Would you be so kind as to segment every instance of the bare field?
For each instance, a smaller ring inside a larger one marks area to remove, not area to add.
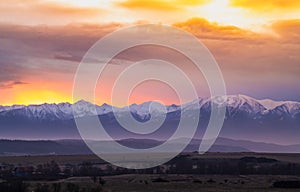
[[[299,177],[291,176],[258,176],[254,175],[250,176],[234,176],[226,175],[220,176],[216,175],[206,176],[184,175],[154,175],[134,174],[129,175],[113,176],[102,177],[105,181],[105,185],[102,186],[100,192],[176,192],[196,192],[200,191],[211,192],[267,192],[295,192],[300,191],[300,189],[280,189],[271,187],[273,182],[279,180],[299,180]],[[27,182],[31,185],[46,184],[50,185],[55,183],[59,183],[63,186],[72,183],[82,187],[95,185],[90,177],[74,177],[71,178],[53,182]]]
[[[220,192],[227,192],[231,191],[236,192],[259,192],[272,191],[276,192],[287,191],[300,191],[300,189],[281,189],[273,188],[272,185],[274,181],[281,180],[299,179],[299,177],[279,176],[212,176],[177,175],[162,175],[158,178],[163,178],[163,182],[152,182],[159,177],[158,176],[144,175],[128,175],[124,176],[104,177],[107,182],[104,187],[104,191],[115,192],[129,192],[133,191],[138,192],[148,191],[159,192],[193,192],[197,191]]]

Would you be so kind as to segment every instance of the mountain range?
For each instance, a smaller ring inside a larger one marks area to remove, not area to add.
[[[146,136],[137,135],[129,132],[121,127],[114,115],[121,116],[128,107],[120,108],[105,104],[98,106],[82,100],[72,104],[68,103],[31,105],[26,106],[22,105],[6,106],[0,106],[0,137],[4,139],[49,139],[53,140],[64,139],[79,139],[80,137],[75,124],[73,112],[74,106],[77,110],[76,117],[81,118],[85,118],[94,115],[92,108],[96,107],[98,117],[108,133],[115,139],[127,139],[129,138],[142,139],[167,140],[175,131],[180,119],[181,111],[188,111],[192,113],[196,110],[200,111],[200,119],[197,131],[195,135],[195,139],[202,137],[207,125],[210,116],[212,99],[199,98],[198,100],[181,105],[172,105],[166,106],[166,111],[159,108],[151,108],[154,112],[151,118],[150,109],[151,102],[147,102],[140,104],[135,104],[128,106],[133,117],[138,121],[145,122],[164,113],[166,118],[160,129]],[[288,145],[299,143],[300,129],[300,103],[288,101],[258,100],[244,95],[233,95],[227,97],[226,104],[226,114],[225,121],[220,136],[237,140],[239,139],[253,141],[257,141]],[[197,101],[200,105],[194,105]]]

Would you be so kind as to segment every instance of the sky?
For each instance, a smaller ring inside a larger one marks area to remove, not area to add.
[[[180,0],[69,0],[12,0],[8,1],[0,0],[0,105],[53,103],[66,102],[73,102],[72,95],[73,82],[76,70],[81,60],[90,47],[105,35],[122,28],[139,24],[162,24],[177,27],[191,33],[201,40],[214,56],[222,71],[227,88],[227,94],[244,94],[259,99],[289,100],[300,101],[300,1],[292,0],[192,0],[188,1]],[[178,103],[178,98],[170,86],[154,81],[147,81],[134,88],[129,98],[129,103],[139,103],[150,100],[160,100],[167,104]],[[112,64],[111,71],[118,71],[130,61],[137,61],[141,59],[155,57],[166,59],[169,51],[162,48],[154,48],[144,47],[123,53],[115,59],[116,64]],[[110,103],[111,87],[114,80],[112,75],[108,75],[104,81],[98,83],[96,94],[96,104]],[[202,75],[190,72],[191,78],[195,80],[195,84],[199,97],[208,97],[209,93],[205,80]],[[178,54],[171,61],[182,61],[181,66],[188,71],[192,71],[188,64]],[[165,70],[163,66],[154,66]]]

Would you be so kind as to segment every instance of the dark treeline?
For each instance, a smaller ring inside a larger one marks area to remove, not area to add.
[[[238,159],[221,158],[215,159],[208,159],[194,158],[187,155],[182,155],[175,158],[168,163],[169,167],[166,173],[175,174],[207,174],[230,175],[300,175],[300,164],[294,163],[284,162],[278,161],[274,159],[266,158],[246,157]]]
[[[228,175],[300,175],[300,164],[295,163],[283,162],[273,159],[268,158],[244,157],[239,159],[221,158],[199,158],[192,155],[180,155],[163,165],[149,169],[141,170],[135,170],[116,167],[106,163],[98,163],[84,162],[77,164],[70,164],[58,165],[54,160],[43,164],[26,166],[7,164],[2,163],[0,167],[0,177],[5,180],[11,178],[23,178],[26,180],[41,180],[45,179],[50,180],[54,180],[64,178],[80,176],[103,176],[127,174],[139,174],[137,173],[146,174],[200,174],[207,175],[211,174]]]
[[[300,164],[279,161],[275,159],[267,158],[263,157],[259,158],[255,157],[244,157],[239,159],[229,158],[202,158],[188,154],[186,155],[180,155],[163,165],[149,169],[139,170],[127,169],[114,166],[107,163],[84,162],[77,164],[71,164],[69,163],[60,165],[53,161],[48,162],[36,165],[18,165],[2,163],[0,167],[0,177],[3,181],[0,184],[0,191],[24,191],[28,187],[25,181],[56,181],[72,177],[90,177],[92,182],[96,185],[85,191],[93,191],[94,188],[98,190],[106,183],[101,177],[106,176],[128,174],[155,174],[159,175],[164,174],[183,174],[206,175],[295,175],[300,176]],[[42,185],[35,186],[34,191],[55,191],[60,192],[62,188],[65,191],[79,191],[78,186],[72,183],[61,186],[58,184],[54,184],[50,186]],[[286,187],[297,185],[294,183],[278,182],[280,183],[274,183],[274,187]]]

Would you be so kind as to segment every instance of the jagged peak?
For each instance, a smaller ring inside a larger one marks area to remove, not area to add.
[[[74,103],[74,105],[78,105],[87,104],[93,104],[89,102],[82,99]]]
[[[100,106],[103,107],[112,107],[112,106],[106,103],[104,103]]]

